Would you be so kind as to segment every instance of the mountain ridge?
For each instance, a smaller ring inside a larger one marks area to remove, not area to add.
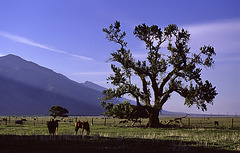
[[[102,92],[102,91],[108,89],[106,88],[101,86],[94,83],[90,81],[86,81],[83,83],[80,84],[82,85],[92,89]]]
[[[99,98],[103,96],[102,91],[108,89],[94,83],[90,81],[86,81],[83,83],[79,83],[68,78],[67,77],[48,68],[43,67],[33,62],[24,59],[18,56],[11,54],[1,57],[0,58],[0,115],[47,115],[50,113],[48,111],[51,106],[55,105],[59,105],[68,109],[69,111],[69,115],[102,115],[103,111],[104,111],[100,103]],[[110,102],[116,103],[129,99],[123,98],[113,98]],[[169,114],[174,113],[168,111],[162,110],[162,114]],[[132,100],[131,104],[135,104]]]
[[[67,108],[68,108],[71,115],[101,115],[102,111],[102,108],[98,99],[102,94],[100,91],[89,88],[85,85],[76,82],[70,79],[59,73],[57,73],[50,69],[41,66],[37,64],[23,59],[15,55],[10,54],[6,56],[0,57],[0,115],[5,114],[19,114],[38,115],[39,113],[43,115],[48,115],[48,109],[53,105],[62,105]],[[35,113],[30,110],[38,109],[39,111],[42,107],[42,113],[38,111]],[[19,105],[18,109],[11,109],[15,105]],[[34,105],[29,105],[34,102],[38,108],[34,107]],[[41,93],[43,97],[38,96],[38,93]],[[45,106],[41,105],[45,102]],[[19,110],[26,110],[24,111],[17,111]],[[24,106],[27,109],[23,109]],[[19,91],[21,94],[20,96]]]

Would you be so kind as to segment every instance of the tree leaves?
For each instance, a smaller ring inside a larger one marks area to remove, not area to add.
[[[121,22],[117,21],[113,24],[115,25],[111,24],[109,27],[109,29],[105,28],[104,27],[103,32],[105,32],[107,34],[106,37],[109,41],[112,41],[119,44],[123,47],[126,47],[127,46],[127,42],[125,42],[123,38],[127,35],[126,34],[125,32],[121,33],[120,34],[121,30],[120,27],[120,23]]]
[[[69,113],[67,109],[57,105],[53,106],[49,109],[49,112],[51,112],[49,115],[54,117],[55,119],[57,116],[62,117],[68,117],[67,113],[68,114]]]
[[[113,103],[107,103],[103,101],[102,100],[102,105],[105,109],[106,110],[103,115],[110,117],[110,116],[122,119],[127,119],[131,113],[133,109],[133,106],[127,101],[122,102],[124,103],[119,103],[114,105]]]
[[[206,110],[207,103],[212,104],[213,100],[217,94],[216,89],[208,80],[202,83],[201,72],[202,70],[200,66],[212,67],[214,64],[213,56],[216,55],[213,47],[209,46],[204,46],[200,48],[200,52],[198,54],[190,52],[190,47],[187,46],[190,39],[190,35],[186,29],[179,29],[177,25],[171,24],[164,28],[164,31],[156,25],[148,26],[144,23],[135,27],[133,34],[141,41],[145,43],[148,55],[146,59],[142,61],[134,59],[130,49],[127,49],[127,43],[125,40],[126,33],[121,31],[120,21],[116,21],[115,23],[110,25],[108,29],[104,28],[103,30],[106,34],[107,39],[120,45],[120,48],[111,54],[110,62],[116,62],[121,66],[117,66],[113,64],[111,66],[113,73],[108,79],[116,88],[112,88],[103,92],[109,99],[113,97],[120,97],[126,94],[132,95],[136,100],[138,105],[140,105],[140,101],[147,106],[158,108],[160,110],[170,97],[171,93],[176,92],[185,98],[185,104],[189,106],[195,105],[203,110]],[[138,77],[142,84],[142,86],[138,86],[132,83],[133,76]],[[169,52],[164,54],[161,47],[164,43],[168,45],[164,52],[168,51]],[[151,91],[152,91],[154,96],[152,96]]]
[[[206,80],[204,84],[202,82],[193,86],[192,81],[190,85],[191,86],[187,86],[181,90],[182,91],[178,93],[182,96],[185,97],[185,104],[190,107],[191,106],[195,104],[197,104],[196,105],[198,109],[202,109],[202,111],[206,111],[207,109],[206,104],[212,104],[213,100],[217,94],[216,91],[216,87],[213,87],[211,83],[207,80]]]

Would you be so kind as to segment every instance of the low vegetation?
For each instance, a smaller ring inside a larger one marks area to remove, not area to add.
[[[74,138],[75,134],[74,127],[75,120],[88,121],[90,125],[90,131],[91,129],[90,137],[95,138],[101,138],[105,137],[124,140],[130,139],[139,140],[164,141],[181,142],[185,147],[185,145],[193,147],[199,146],[202,147],[213,148],[236,151],[240,149],[240,118],[187,118],[183,120],[183,125],[180,123],[171,123],[171,125],[176,125],[169,128],[144,128],[144,125],[149,121],[146,119],[141,119],[141,122],[136,123],[133,128],[131,125],[131,122],[126,123],[118,123],[123,120],[111,118],[93,117],[69,117],[62,120],[60,119],[59,125],[58,136],[68,136]],[[2,117],[0,124],[0,136],[9,135],[32,136],[36,135],[43,136],[41,135],[49,136],[48,130],[45,122],[50,120],[50,117],[25,117],[26,121],[25,120],[23,125],[15,124],[15,120],[17,120],[24,117],[7,117],[8,121],[2,120],[5,117]],[[161,122],[164,124],[173,118],[162,118]],[[219,126],[214,125],[214,121],[219,121]]]

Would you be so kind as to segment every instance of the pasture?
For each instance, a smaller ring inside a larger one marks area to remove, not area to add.
[[[161,142],[162,145],[166,142],[171,142],[181,150],[185,150],[189,147],[203,147],[233,151],[240,151],[240,118],[187,118],[182,120],[183,123],[169,123],[173,125],[171,128],[144,128],[147,122],[147,119],[141,119],[141,122],[136,123],[134,127],[131,126],[132,122],[124,123],[119,124],[120,119],[97,117],[69,117],[59,121],[59,128],[57,137],[64,140],[72,141],[72,139],[80,141],[85,136],[75,136],[74,126],[75,120],[87,121],[89,122],[91,131],[89,139],[84,139],[84,143],[91,142],[94,140],[99,139],[112,143],[113,140],[117,142],[122,141],[130,141],[136,142],[140,141],[149,144],[149,140],[152,143]],[[7,118],[7,122],[6,120],[0,122],[0,136],[7,138],[7,136],[23,136],[27,137],[36,136],[41,136],[46,138],[50,138],[46,124],[46,122],[50,120],[50,117],[2,117],[0,119]],[[23,118],[27,120],[21,125],[15,123],[16,120],[22,119]],[[173,118],[160,118],[163,124]],[[216,121],[220,122],[218,126],[213,123]],[[81,135],[81,132],[77,134]]]

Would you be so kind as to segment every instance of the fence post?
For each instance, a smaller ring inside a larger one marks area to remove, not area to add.
[[[93,117],[92,119],[92,126],[93,124]]]
[[[234,119],[232,117],[232,125],[231,125],[233,129],[233,125]]]
[[[106,126],[106,117],[105,119],[104,126]]]
[[[5,121],[5,125],[7,125],[7,120],[8,120],[6,116]]]
[[[190,118],[188,118],[188,125],[190,128]]]

